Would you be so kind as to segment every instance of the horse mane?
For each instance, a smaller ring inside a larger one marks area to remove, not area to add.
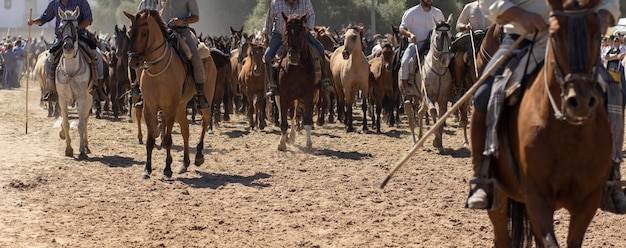
[[[167,37],[168,32],[168,28],[165,25],[165,24],[158,11],[151,9],[144,9],[137,13],[137,14],[136,18],[147,13],[147,17],[151,17],[154,18],[164,37]]]

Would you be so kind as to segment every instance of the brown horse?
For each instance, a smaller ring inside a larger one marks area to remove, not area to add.
[[[523,230],[531,230],[539,247],[558,247],[554,229],[554,211],[564,208],[570,212],[567,247],[581,247],[585,233],[598,208],[610,173],[611,163],[611,136],[607,113],[596,90],[597,84],[595,68],[599,54],[600,38],[600,24],[594,8],[600,0],[593,0],[585,2],[572,0],[548,0],[552,9],[545,63],[536,77],[525,82],[528,87],[519,105],[504,109],[500,129],[499,142],[501,146],[493,160],[492,173],[497,182],[496,186],[498,202],[495,209],[489,211],[489,216],[494,226],[496,247],[520,246],[532,236]],[[526,209],[519,212],[510,211],[516,205]],[[511,222],[507,223],[508,215]]]
[[[144,101],[143,111],[148,131],[146,144],[147,158],[143,176],[144,180],[149,178],[152,171],[152,152],[155,145],[155,138],[159,132],[157,114],[161,109],[163,130],[162,143],[166,150],[166,166],[163,174],[168,177],[172,176],[171,166],[172,162],[171,150],[172,144],[172,134],[174,121],[180,125],[184,146],[183,150],[184,154],[183,166],[178,173],[185,173],[190,163],[189,154],[189,126],[187,121],[185,108],[187,104],[196,93],[192,75],[187,70],[187,66],[166,39],[167,35],[167,29],[157,11],[151,10],[145,10],[134,15],[123,12],[132,23],[128,31],[131,39],[130,56],[130,65],[135,68],[143,66],[144,70],[141,75],[140,86]],[[212,59],[205,60],[206,80],[204,87],[204,92],[208,102],[212,102],[214,94],[217,71]],[[204,139],[211,115],[211,108],[202,109],[202,129],[199,142],[196,148],[195,165],[199,167],[204,161]]]
[[[306,25],[307,14],[300,16],[287,17],[283,12],[282,16],[285,21],[285,26],[283,36],[283,43],[287,50],[287,54],[286,58],[282,59],[278,74],[278,95],[276,98],[279,110],[281,134],[281,138],[277,149],[281,151],[286,151],[286,142],[288,137],[290,142],[295,142],[295,117],[298,104],[304,104],[304,109],[302,117],[306,132],[306,149],[312,149],[311,132],[313,121],[313,115],[314,99],[318,84],[319,79],[315,72],[315,67],[310,45],[306,39],[306,35],[309,31]],[[292,120],[292,130],[289,137],[287,135],[288,124],[287,120],[291,112]]]
[[[253,41],[254,37],[249,35],[248,39],[248,46],[246,51],[241,51],[247,53],[247,57],[244,61],[239,77],[242,89],[249,102],[247,115],[250,129],[257,127],[262,130],[266,127],[265,114],[266,100],[265,96],[266,84],[266,77],[264,68],[263,57],[265,50],[263,44]]]
[[[393,112],[393,94],[394,89],[393,78],[391,68],[391,64],[394,53],[391,43],[382,45],[381,56],[371,59],[370,62],[371,80],[369,89],[370,95],[370,103],[376,106],[376,113],[371,123],[375,126],[377,133],[381,132],[380,128],[381,124],[381,115],[383,108],[385,108],[391,120],[395,119]]]
[[[324,50],[332,52],[333,51],[339,46],[338,43],[330,32],[328,32],[327,28],[322,26],[315,26],[311,32],[314,38],[316,38],[323,45],[324,49]]]
[[[344,45],[337,48],[331,57],[330,64],[332,75],[339,101],[338,108],[339,113],[345,113],[345,118],[344,122],[347,127],[347,132],[354,132],[353,122],[352,105],[354,104],[356,95],[360,89],[363,101],[362,107],[363,113],[363,131],[367,131],[367,106],[366,102],[368,97],[370,68],[366,58],[362,51],[362,44],[361,39],[363,31],[362,27],[357,26],[347,29],[344,35]]]
[[[38,55],[33,70],[33,79],[38,81],[41,89],[40,106],[44,106],[48,111],[48,117],[59,117],[60,115],[59,105],[58,101],[53,101],[43,102],[43,96],[45,95],[46,83],[46,77],[45,64],[49,54],[47,50]]]
[[[493,23],[487,29],[479,47],[477,47],[476,61],[469,57],[464,65],[462,76],[461,78],[454,78],[457,82],[454,84],[459,85],[463,85],[461,89],[457,89],[456,95],[459,96],[463,95],[470,88],[471,88],[481,75],[485,67],[499,47],[502,39],[502,29],[500,24]],[[467,127],[469,123],[468,117],[470,109],[470,102],[467,101],[460,105],[459,110],[460,118],[459,125],[463,128],[464,134],[464,145],[468,145],[468,140]],[[477,70],[479,74],[475,75],[475,70]],[[462,56],[459,52],[456,56]]]

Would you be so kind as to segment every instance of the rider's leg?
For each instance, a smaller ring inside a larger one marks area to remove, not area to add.
[[[455,92],[454,101],[458,100],[462,95],[465,91],[464,85],[463,82],[463,70],[465,66],[464,56],[468,53],[465,52],[457,52],[454,58],[454,74]]]
[[[267,79],[268,83],[268,88],[266,96],[270,97],[274,96],[277,92],[277,77],[275,68],[272,67],[272,62],[279,48],[282,44],[282,39],[281,35],[277,33],[273,33],[271,37],[267,48],[264,55],[264,59],[265,63]]]
[[[321,87],[327,91],[334,91],[334,87],[332,86],[330,81],[327,76],[326,65],[326,58],[323,45],[318,40],[314,38],[312,34],[309,32],[306,36],[307,40],[316,48],[320,55],[321,78],[320,84],[323,86]]]
[[[59,62],[61,55],[61,41],[57,40],[52,46],[49,51],[48,59],[46,61],[46,69],[47,73],[46,82],[46,89],[47,91],[43,98],[44,101],[57,101],[58,99],[55,82],[56,68]]]
[[[179,32],[184,38],[192,54],[191,62],[193,67],[194,80],[196,85],[197,94],[196,95],[199,106],[200,109],[208,108],[209,104],[207,99],[204,93],[204,87],[206,80],[206,75],[204,65],[200,57],[197,45],[193,36],[193,35],[189,29],[183,29]]]
[[[473,175],[474,179],[485,180],[485,175],[481,175],[481,171],[485,158],[483,154],[486,137],[487,126],[486,123],[486,114],[493,77],[487,80],[491,82],[486,82],[479,87],[474,96],[474,110],[471,115],[470,126],[471,152]],[[472,209],[486,209],[489,205],[489,200],[488,196],[490,192],[490,188],[488,184],[484,183],[477,183],[470,196],[467,201],[467,206]]]
[[[410,65],[410,60],[416,56],[416,50],[414,45],[410,44],[405,50],[401,60],[401,66],[399,72],[399,77],[401,81],[401,89],[404,89],[404,93],[405,95],[403,96],[405,101],[410,101],[410,97],[407,93],[407,90],[409,87],[408,81],[410,73],[409,67]]]

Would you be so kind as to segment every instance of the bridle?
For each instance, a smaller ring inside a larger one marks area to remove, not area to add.
[[[157,76],[165,71],[169,66],[172,60],[173,52],[170,52],[170,46],[166,46],[167,40],[164,36],[162,42],[159,46],[149,51],[145,51],[148,47],[150,35],[150,32],[146,32],[144,51],[140,52],[130,52],[135,50],[135,42],[130,42],[129,55],[129,59],[137,59],[144,62],[143,66],[144,72],[146,72],[149,76],[153,77]],[[148,28],[148,21],[138,25],[134,25],[134,24],[130,26],[130,41],[136,40],[138,33],[138,28]],[[163,68],[163,69],[155,73],[149,72],[149,69],[163,60],[169,52],[169,57],[167,63]],[[161,54],[155,59],[150,61],[146,61],[147,56],[162,49],[160,48],[164,47]]]

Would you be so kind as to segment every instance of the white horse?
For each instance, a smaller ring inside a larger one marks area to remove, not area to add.
[[[448,67],[452,59],[452,53],[450,50],[450,45],[452,37],[451,30],[452,16],[450,15],[446,22],[435,22],[433,30],[431,34],[429,51],[425,56],[421,64],[421,68],[415,78],[417,86],[422,94],[420,107],[418,111],[419,128],[419,137],[422,138],[423,128],[423,123],[425,116],[427,110],[435,124],[440,113],[441,114],[447,112],[447,104],[450,99],[452,90],[452,81],[451,74]],[[441,154],[444,151],[442,141],[442,137],[443,127],[440,127],[435,133],[435,137],[433,141],[433,146],[437,148]],[[434,103],[438,103],[439,111],[435,108]]]
[[[87,132],[87,125],[89,114],[93,101],[93,96],[89,93],[91,72],[90,66],[85,58],[83,53],[79,51],[78,20],[80,12],[77,6],[74,11],[63,11],[58,7],[58,13],[61,18],[61,24],[59,28],[61,29],[62,45],[63,52],[56,70],[56,75],[55,82],[58,94],[62,118],[62,128],[59,134],[60,138],[66,140],[65,156],[73,157],[73,151],[69,134],[68,107],[70,101],[75,100],[79,117],[78,129],[80,138],[79,159],[87,159],[87,153],[91,153],[88,147]]]

